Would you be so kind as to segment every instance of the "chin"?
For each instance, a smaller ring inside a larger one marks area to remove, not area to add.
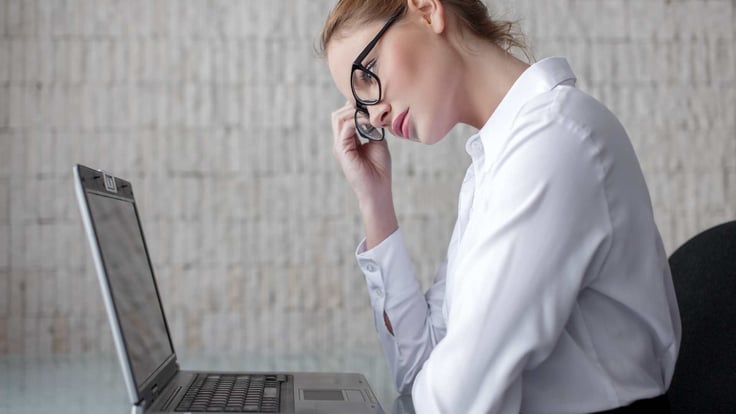
[[[435,117],[428,123],[421,121],[424,119],[415,119],[413,123],[410,126],[409,140],[427,145],[433,145],[438,143],[445,138],[456,124],[452,122],[453,121],[443,114],[441,117]]]
[[[426,145],[433,145],[438,143],[446,137],[450,130],[445,131],[441,130],[434,130],[434,133],[430,134],[426,134],[418,135],[414,140],[418,142],[422,143]]]

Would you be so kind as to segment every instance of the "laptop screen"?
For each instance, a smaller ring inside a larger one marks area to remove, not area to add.
[[[87,192],[90,210],[108,279],[112,297],[131,365],[135,382],[138,388],[173,353],[156,288],[140,228],[136,209],[132,201],[109,197],[91,192]]]

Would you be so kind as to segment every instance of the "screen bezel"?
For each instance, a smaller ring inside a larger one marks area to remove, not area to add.
[[[75,183],[80,210],[91,248],[96,270],[113,335],[113,338],[131,403],[137,405],[144,401],[147,407],[164,388],[178,370],[177,358],[168,323],[164,309],[145,237],[140,219],[139,211],[133,195],[132,186],[130,182],[78,164],[74,169]],[[128,350],[128,346],[118,319],[119,314],[111,290],[107,271],[102,254],[97,232],[91,213],[88,200],[91,195],[111,198],[131,203],[134,209],[136,218],[159,307],[163,320],[169,345],[172,353],[145,378],[141,379],[141,383],[136,383]],[[108,185],[111,177],[116,184],[113,188]]]

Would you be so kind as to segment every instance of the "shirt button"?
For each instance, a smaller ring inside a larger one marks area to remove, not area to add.
[[[376,288],[374,291],[375,295],[379,297],[379,298],[383,298],[384,294],[383,290]]]
[[[375,265],[371,263],[370,263],[366,265],[366,271],[371,272],[371,273],[376,271],[377,269]]]

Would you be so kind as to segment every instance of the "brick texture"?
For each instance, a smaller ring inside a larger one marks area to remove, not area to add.
[[[342,103],[323,61],[314,54],[320,28],[334,0],[125,0],[0,0],[0,354],[104,353],[113,350],[111,336],[73,192],[71,170],[75,162],[103,168],[133,181],[177,351],[185,353],[246,352],[266,348],[279,352],[316,351],[378,351],[366,289],[352,255],[362,231],[355,200],[331,155],[330,112]],[[553,55],[568,56],[582,87],[611,107],[629,131],[649,185],[657,221],[669,253],[698,231],[736,217],[736,5],[732,0],[500,0],[488,3],[497,16],[519,20],[537,59]],[[392,140],[397,208],[421,282],[427,287],[443,257],[455,217],[457,192],[469,159],[463,148],[470,129],[459,127],[433,148]]]

